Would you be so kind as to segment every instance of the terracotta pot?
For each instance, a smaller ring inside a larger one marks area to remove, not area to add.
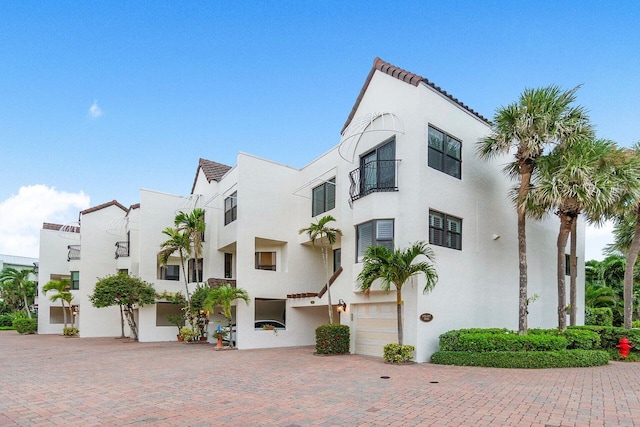
[[[178,342],[182,342],[183,341],[183,337],[181,335],[177,335],[177,338]]]

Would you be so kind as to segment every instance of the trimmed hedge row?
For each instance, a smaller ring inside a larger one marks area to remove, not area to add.
[[[527,352],[517,351],[510,351],[479,353],[474,353],[455,351],[438,351],[431,356],[431,362],[436,364],[466,366],[473,366],[507,368],[521,368],[532,369],[600,366],[608,364],[609,358],[609,352],[598,350],[562,350],[558,351],[531,351]]]
[[[567,349],[567,340],[563,337],[543,334],[535,335],[495,334],[488,334],[476,333],[474,334],[463,334],[459,336],[456,347],[451,349],[451,351],[488,353],[489,352],[504,352],[557,351]]]
[[[23,334],[33,334],[37,332],[37,319],[27,318],[17,318],[13,320],[13,327],[18,333]]]
[[[601,326],[585,325],[587,326],[573,326],[568,328],[567,331],[574,330],[584,330],[593,332],[598,334],[600,341],[599,346],[605,350],[617,350],[616,346],[622,337],[627,337],[633,348],[632,352],[640,350],[640,329],[626,329],[621,327]]]
[[[350,334],[348,325],[325,324],[317,327],[315,331],[316,335],[316,354],[342,354],[349,353],[350,341]]]
[[[439,340],[440,350],[445,351],[456,351],[458,347],[460,336],[466,334],[500,334],[504,335],[516,333],[504,328],[469,328],[467,329],[461,329],[449,331],[439,336]]]
[[[600,348],[600,337],[595,331],[576,329],[567,329],[566,331],[562,332],[556,329],[529,329],[527,333],[535,335],[539,334],[560,336],[565,338],[567,343],[566,349],[569,350],[577,349],[590,350]]]

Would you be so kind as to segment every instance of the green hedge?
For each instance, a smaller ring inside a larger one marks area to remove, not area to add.
[[[37,319],[23,318],[16,318],[13,321],[12,327],[19,333],[22,334],[34,334],[37,330]]]
[[[612,309],[608,307],[598,308],[585,307],[585,325],[609,326],[613,326],[613,314]]]
[[[11,316],[7,314],[3,314],[1,315],[0,316],[0,327],[12,327],[13,320]]]
[[[484,329],[480,328],[469,328],[467,329],[461,329],[449,331],[440,335],[439,340],[440,350],[445,351],[454,351],[458,347],[458,343],[461,335],[466,334],[500,334],[504,335],[516,333],[504,328],[488,328]]]
[[[391,343],[384,346],[383,357],[386,362],[393,363],[405,363],[409,362],[413,360],[413,352],[415,351],[415,347],[410,345],[400,345],[395,343]]]
[[[532,369],[549,368],[586,367],[606,365],[609,360],[609,353],[601,350],[561,350],[559,351],[531,351],[527,352],[517,351],[512,351],[481,353],[458,352],[448,351],[438,351],[431,356],[431,362],[435,364],[467,366],[473,366],[507,368],[528,368]]]
[[[316,354],[342,354],[349,353],[350,341],[350,336],[349,327],[345,325],[324,324],[316,328]]]
[[[605,350],[617,350],[616,346],[622,337],[627,337],[629,340],[631,345],[634,347],[632,351],[640,351],[640,329],[627,329],[619,327],[585,325],[587,326],[581,326],[569,327],[568,330],[586,330],[594,332],[598,334],[600,338],[600,347]]]
[[[566,339],[562,337],[542,334],[538,335],[494,334],[485,334],[478,333],[474,334],[463,334],[459,337],[456,348],[451,349],[451,351],[477,352],[481,353],[511,351],[519,352],[530,351],[554,351],[566,349],[567,345]]]
[[[566,331],[562,332],[557,329],[528,329],[529,334],[537,335],[541,334],[546,335],[551,335],[564,337],[567,342],[566,350],[571,350],[575,349],[592,350],[600,348],[600,337],[595,331],[576,329],[567,329]]]

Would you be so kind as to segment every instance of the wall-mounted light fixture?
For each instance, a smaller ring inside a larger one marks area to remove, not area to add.
[[[338,306],[338,311],[346,311],[347,305],[345,301],[341,299],[339,299]]]

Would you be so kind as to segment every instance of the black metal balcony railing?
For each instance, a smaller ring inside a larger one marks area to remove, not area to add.
[[[120,257],[129,257],[129,242],[127,241],[118,241],[120,242],[116,242],[115,247],[116,245],[115,258],[117,259]]]
[[[400,160],[383,160],[373,161],[363,165],[359,168],[354,170],[349,174],[350,182],[350,194],[351,200],[355,200],[374,192],[385,192],[398,191],[397,176],[398,164]]]
[[[75,260],[80,260],[80,251],[81,245],[69,245],[68,248],[68,261]]]

